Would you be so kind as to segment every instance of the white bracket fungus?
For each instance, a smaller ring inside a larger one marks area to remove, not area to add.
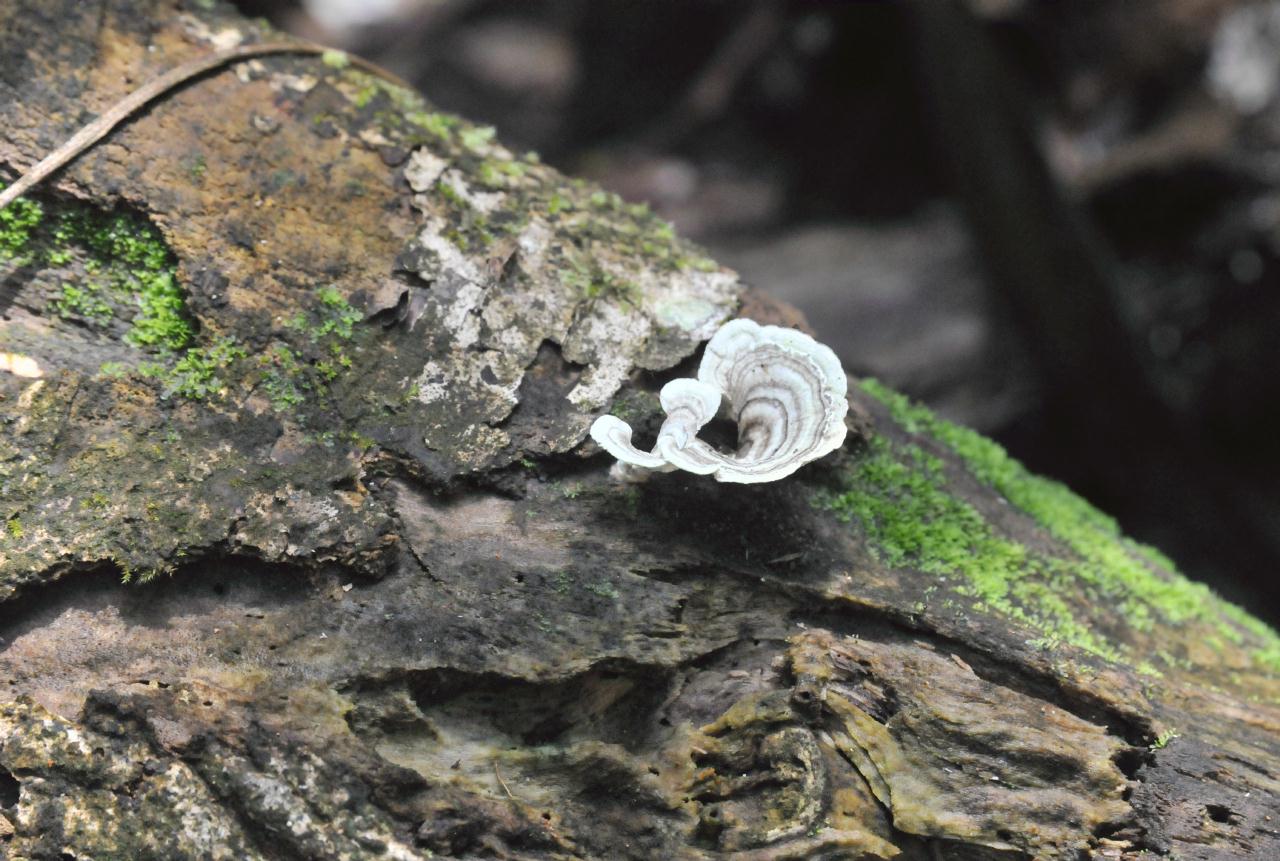
[[[668,471],[676,468],[734,483],[760,483],[784,478],[803,465],[836,449],[844,442],[847,383],[843,369],[831,349],[800,332],[738,318],[722,326],[709,341],[696,378],[671,380],[659,393],[666,416],[653,451],[645,452],[632,445],[632,428],[618,416],[602,415],[591,427],[591,437],[617,459],[624,475],[634,469]],[[715,417],[723,401],[728,416],[738,424],[738,446],[735,453],[724,454],[697,436],[698,431]]]

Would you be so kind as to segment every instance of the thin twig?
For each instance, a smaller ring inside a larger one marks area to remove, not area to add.
[[[497,760],[493,760],[493,765],[496,778],[509,798],[514,801],[516,800],[500,772]]]
[[[306,42],[269,42],[235,47],[192,59],[150,80],[123,98],[94,120],[81,128],[69,139],[46,156],[0,194],[0,211],[52,174],[69,163],[142,108],[189,80],[226,65],[252,57],[283,54],[318,55],[334,50],[322,45]],[[399,86],[409,88],[408,84],[394,74],[371,62],[351,55],[348,60],[353,65]]]

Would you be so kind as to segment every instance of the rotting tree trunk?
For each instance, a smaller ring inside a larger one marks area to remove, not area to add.
[[[704,858],[1138,858],[1144,851],[1186,858],[1279,858],[1280,642],[1264,626],[1183,579],[1058,485],[1028,475],[993,446],[869,384],[851,390],[855,419],[846,450],[777,484],[737,488],[678,473],[620,487],[584,432],[606,407],[651,430],[661,374],[686,371],[699,343],[732,314],[783,323],[791,312],[747,291],[648,213],[564,177],[337,59],[265,58],[212,74],[161,100],[4,217],[0,293],[0,664],[9,694],[0,711],[0,835],[11,859]],[[7,3],[0,32],[4,165],[22,170],[138,83],[203,51],[265,35],[220,5],[116,2]]]

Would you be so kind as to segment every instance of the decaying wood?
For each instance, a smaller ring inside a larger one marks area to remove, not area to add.
[[[873,385],[853,387],[850,440],[843,451],[777,484],[736,488],[677,473],[620,487],[585,430],[607,408],[652,433],[661,381],[690,367],[700,343],[733,314],[793,324],[792,312],[748,291],[648,213],[505,150],[486,131],[434,112],[414,95],[358,70],[274,56],[212,74],[164,99],[88,151],[36,197],[43,213],[5,222],[0,355],[23,357],[23,375],[0,369],[0,665],[9,690],[0,709],[0,836],[12,858],[156,859],[561,858],[1140,858],[1262,858],[1280,855],[1276,816],[1280,750],[1280,644],[1267,628],[1191,585],[1061,488],[1028,475],[981,439],[945,425]],[[140,83],[218,45],[272,39],[219,5],[122,2],[8,5],[0,19],[1,161],[16,174]],[[160,295],[179,298],[165,341],[139,337]]]
[[[331,51],[318,44],[302,42],[270,42],[261,44],[242,45],[189,60],[159,75],[126,96],[89,123],[0,192],[0,208],[6,207],[33,189],[136,113],[179,86],[209,72],[232,63],[258,57],[287,54],[308,55],[323,55]],[[349,63],[400,86],[407,85],[400,78],[358,57],[350,57],[339,52],[332,52],[341,64]]]

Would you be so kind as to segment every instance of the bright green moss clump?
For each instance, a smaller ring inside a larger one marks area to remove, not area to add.
[[[842,516],[861,524],[874,548],[889,565],[913,567],[943,576],[959,575],[958,591],[1039,629],[1048,643],[1063,641],[1108,658],[1116,658],[1124,650],[1074,618],[1072,602],[1116,608],[1123,624],[1136,632],[1148,630],[1159,620],[1174,625],[1195,621],[1209,625],[1225,640],[1241,644],[1248,635],[1261,645],[1251,652],[1257,664],[1280,670],[1280,638],[1264,624],[1214,596],[1206,586],[1186,580],[1161,553],[1124,537],[1113,519],[1098,511],[1062,484],[1030,473],[996,444],[973,431],[945,421],[871,379],[862,387],[888,407],[893,417],[908,433],[930,437],[952,450],[974,476],[1038,522],[1069,551],[1060,557],[1037,554],[1002,536],[970,506],[948,493],[941,461],[912,444],[894,446],[879,437],[853,469],[846,492],[826,499],[826,505]]]
[[[138,370],[145,376],[161,380],[166,385],[161,397],[179,396],[195,400],[221,392],[225,384],[219,375],[235,361],[247,357],[247,352],[230,337],[218,339],[209,346],[189,349],[183,356],[171,365],[155,363],[144,363]]]
[[[19,259],[25,255],[32,232],[40,223],[43,217],[43,209],[39,203],[20,198],[0,212],[0,262]]]
[[[138,307],[126,340],[140,347],[177,351],[188,347],[194,341],[194,330],[185,309],[183,293],[176,277],[174,260],[158,231],[151,225],[125,214],[109,214],[81,210],[64,213],[53,235],[63,249],[68,244],[82,245],[89,253],[85,268],[91,273],[100,273],[110,292]]]
[[[52,316],[103,327],[127,308],[132,310],[130,326],[125,338],[136,346],[157,351],[179,351],[192,344],[194,332],[176,276],[176,264],[157,229],[143,220],[129,214],[104,212],[59,204],[48,211],[40,203],[20,199],[0,213],[0,262],[14,260],[36,267],[74,267],[84,274],[65,280],[50,303]]]
[[[104,324],[114,316],[113,306],[103,297],[103,286],[95,283],[88,283],[81,286],[64,282],[61,286],[60,296],[53,303],[53,307],[61,318],[79,317],[98,324]]]
[[[0,260],[21,258],[33,265],[69,270],[49,308],[51,316],[102,329],[121,316],[130,320],[123,339],[151,357],[138,363],[135,371],[164,385],[163,397],[177,396],[198,400],[223,389],[222,373],[235,361],[245,357],[245,351],[228,338],[195,348],[195,326],[185,306],[184,293],[178,280],[176,262],[158,230],[144,219],[127,213],[115,213],[58,203],[47,210],[38,203],[20,200],[0,214]],[[101,369],[104,376],[119,378],[131,372],[128,363],[109,362]]]
[[[1074,619],[1072,611],[1047,585],[1055,576],[1054,563],[1032,556],[1024,546],[996,533],[979,512],[947,491],[943,461],[914,445],[894,445],[878,436],[850,471],[841,492],[819,496],[819,503],[847,521],[859,523],[877,557],[891,567],[911,567],[937,576],[960,593],[977,599],[979,604],[1012,617],[1040,631],[1045,642],[1062,641],[1112,660],[1120,658],[1117,650]]]

